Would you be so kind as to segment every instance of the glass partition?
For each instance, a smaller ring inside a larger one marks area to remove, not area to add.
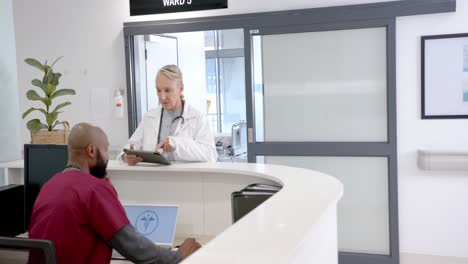
[[[348,252],[378,254],[386,255],[390,254],[389,246],[388,181],[388,165],[387,158],[381,157],[300,157],[274,156],[263,156],[264,163],[284,165],[309,169],[325,173],[338,179],[344,185],[344,193],[342,198],[338,204],[338,234],[339,250],[342,252]]]
[[[265,141],[300,142],[310,141],[319,142],[387,142],[387,111],[386,28],[373,28],[280,34],[253,36],[256,136],[257,142]],[[289,133],[284,133],[286,128]]]

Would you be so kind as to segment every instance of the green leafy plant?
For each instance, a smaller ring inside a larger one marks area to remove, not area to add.
[[[42,123],[40,119],[33,119],[27,122],[27,127],[31,132],[35,132],[44,129],[51,131],[59,124],[65,123],[67,121],[59,121],[58,118],[61,109],[71,104],[70,102],[60,103],[51,110],[52,102],[55,98],[66,95],[76,95],[75,90],[71,89],[56,89],[59,84],[59,80],[62,75],[61,73],[54,73],[53,67],[58,60],[63,57],[59,57],[49,66],[46,61],[42,65],[38,60],[31,58],[25,59],[26,63],[42,71],[43,73],[42,81],[38,79],[31,80],[31,84],[39,88],[42,92],[43,96],[39,95],[36,91],[32,89],[27,91],[26,95],[29,100],[42,102],[45,108],[38,108],[32,107],[24,112],[22,118],[24,118],[34,111],[38,111],[44,114],[46,123]]]

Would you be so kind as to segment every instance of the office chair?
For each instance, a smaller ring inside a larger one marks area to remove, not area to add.
[[[26,238],[6,237],[0,237],[0,263],[5,264],[23,264],[29,263],[34,264],[57,264],[55,249],[53,242],[48,240],[30,239]]]

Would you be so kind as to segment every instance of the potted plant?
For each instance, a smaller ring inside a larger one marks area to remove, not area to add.
[[[61,112],[60,110],[72,103],[68,102],[64,102],[57,105],[53,108],[52,107],[53,100],[60,96],[77,94],[73,89],[56,89],[59,84],[59,80],[62,75],[61,73],[56,73],[53,71],[53,67],[58,60],[63,57],[59,57],[50,65],[48,65],[46,60],[44,64],[33,58],[29,58],[25,60],[26,63],[40,70],[43,74],[42,81],[38,79],[33,79],[31,82],[32,85],[40,89],[41,95],[37,93],[34,89],[30,89],[26,93],[27,98],[32,101],[40,101],[43,107],[38,108],[32,107],[25,111],[22,117],[23,119],[29,115],[32,111],[40,111],[44,116],[45,123],[38,118],[32,119],[27,122],[27,127],[31,133],[31,143],[44,144],[67,144],[69,127],[67,121],[59,121],[58,116]],[[60,124],[64,125],[64,130],[59,130],[53,129]]]

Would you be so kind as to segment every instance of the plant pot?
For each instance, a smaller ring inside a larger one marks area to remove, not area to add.
[[[31,132],[31,143],[34,144],[68,144],[68,140],[69,126],[67,122],[66,122],[62,125],[64,125],[64,130],[55,130],[51,131],[45,130],[40,130],[35,132]]]

